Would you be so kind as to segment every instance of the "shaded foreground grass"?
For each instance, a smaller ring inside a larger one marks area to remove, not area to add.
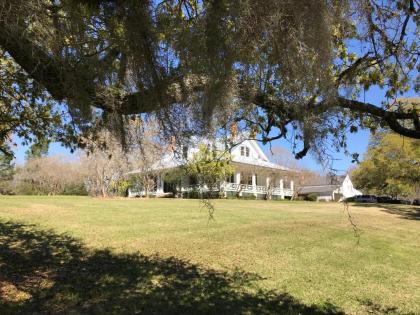
[[[137,254],[115,254],[107,250],[88,250],[78,241],[66,235],[59,235],[51,231],[42,231],[33,226],[2,221],[0,225],[0,238],[2,299],[0,309],[2,314],[28,313],[62,314],[75,313],[85,314],[90,313],[102,314],[107,313],[119,314],[124,313],[135,314],[139,313],[156,314],[229,314],[256,314],[339,314],[338,310],[328,303],[322,307],[304,305],[286,293],[259,290],[253,293],[244,290],[249,283],[258,279],[258,275],[248,274],[237,270],[230,273],[205,270],[176,258],[163,259],[157,256],[145,256]]]
[[[392,208],[378,207],[349,207],[362,234],[358,244],[342,207],[338,204],[249,201],[216,201],[215,221],[209,221],[206,213],[195,200],[104,200],[79,197],[7,197],[0,200],[0,313],[97,313],[129,313],[242,314],[250,313],[283,314],[331,314],[343,312],[351,314],[420,314],[420,222],[408,214],[418,209],[394,204]]]

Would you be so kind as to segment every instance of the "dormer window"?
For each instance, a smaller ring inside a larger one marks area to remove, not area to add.
[[[240,152],[241,156],[244,156],[249,157],[250,153],[249,147],[243,146],[240,147]]]

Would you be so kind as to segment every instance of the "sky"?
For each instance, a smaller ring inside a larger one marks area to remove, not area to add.
[[[358,130],[360,131],[354,134],[348,134],[348,151],[351,153],[359,153],[361,158],[366,151],[369,138],[369,131],[363,130]],[[347,156],[342,152],[334,154],[334,159],[332,163],[332,168],[336,170],[338,174],[344,174],[353,165],[351,156]],[[385,98],[384,93],[380,88],[374,87],[365,93],[365,101],[379,106]],[[312,156],[309,154],[297,163],[298,165],[305,168],[320,172],[326,172],[329,170],[324,170],[318,161]],[[74,159],[77,158],[77,152],[71,155],[70,151],[59,143],[51,143],[49,150],[49,155],[62,155],[70,159]],[[28,148],[19,144],[14,150],[16,162],[18,164],[23,164],[25,160],[25,152]],[[291,151],[291,144],[283,140],[277,140],[272,143],[272,146],[280,146]],[[263,146],[264,151],[268,153],[270,149],[268,145]],[[406,94],[405,96],[416,96],[414,92]]]

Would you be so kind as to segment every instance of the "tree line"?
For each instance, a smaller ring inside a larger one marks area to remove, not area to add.
[[[83,138],[85,149],[78,152],[76,159],[70,160],[63,156],[48,156],[48,142],[38,142],[29,147],[25,155],[25,163],[21,165],[14,165],[11,156],[0,152],[0,194],[60,195],[87,195],[107,197],[112,196],[124,196],[129,186],[134,184],[151,185],[150,181],[155,177],[151,167],[170,149],[168,145],[159,140],[156,122],[150,120],[144,121],[137,119],[130,122],[127,129],[127,144],[124,148],[118,139],[108,131],[104,129],[93,138]],[[130,170],[138,170],[139,174],[135,177],[127,174]]]
[[[402,197],[412,200],[420,198],[420,140],[403,137],[395,133],[384,130],[371,135],[367,151],[362,161],[352,172],[353,181],[356,186],[366,192],[380,196],[390,196],[396,198]]]
[[[124,146],[112,133],[104,129],[94,137],[82,139],[85,149],[78,151],[77,158],[70,159],[64,156],[48,156],[49,142],[36,142],[29,147],[25,154],[25,163],[21,165],[14,165],[11,156],[0,152],[0,194],[59,195],[86,195],[107,197],[112,196],[126,196],[128,188],[141,189],[146,195],[150,195],[156,188],[158,175],[164,175],[166,182],[173,186],[175,195],[179,191],[185,178],[194,178],[194,197],[203,197],[201,189],[205,187],[216,187],[233,174],[234,169],[231,163],[231,156],[229,150],[217,148],[215,144],[206,145],[202,142],[197,148],[197,151],[187,159],[185,147],[176,147],[176,141],[165,141],[160,138],[159,124],[154,120],[142,120],[137,118],[130,121],[125,131],[127,141]],[[277,163],[299,171],[293,179],[297,185],[301,184],[319,175],[299,167],[290,151],[277,147],[272,147],[270,158]],[[179,167],[168,170],[163,167],[162,162],[166,156],[179,161]],[[254,171],[250,165],[249,173]]]

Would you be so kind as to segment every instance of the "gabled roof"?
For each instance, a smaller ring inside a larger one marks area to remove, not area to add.
[[[267,156],[263,151],[260,146],[257,142],[256,140],[245,140],[248,141],[253,148],[254,148],[263,160],[268,162],[269,160]]]

